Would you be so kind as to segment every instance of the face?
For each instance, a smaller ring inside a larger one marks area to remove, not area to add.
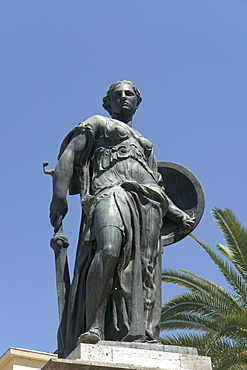
[[[121,115],[132,115],[134,114],[137,107],[137,97],[131,85],[126,83],[119,83],[112,92],[111,96],[110,97],[110,103],[112,111],[112,115],[116,114]]]

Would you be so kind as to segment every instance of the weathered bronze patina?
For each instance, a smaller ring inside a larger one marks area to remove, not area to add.
[[[66,357],[80,342],[95,343],[101,339],[128,342],[138,341],[156,343],[159,339],[161,304],[161,260],[162,246],[161,231],[164,220],[170,220],[172,227],[165,234],[181,235],[165,243],[169,244],[188,234],[199,220],[194,217],[197,199],[193,200],[192,212],[190,215],[176,206],[166,194],[154,155],[152,143],[132,127],[132,118],[142,99],[139,90],[132,82],[123,80],[115,83],[111,86],[103,100],[103,106],[109,113],[111,118],[98,115],[91,117],[74,128],[63,141],[54,173],[44,165],[45,172],[53,175],[53,194],[50,210],[50,219],[55,231],[51,244],[55,251],[60,322],[58,337],[59,357]],[[82,217],[73,280],[70,284],[66,255],[68,241],[62,232],[62,220],[67,212],[66,195],[69,188],[70,194],[80,194],[82,209]]]

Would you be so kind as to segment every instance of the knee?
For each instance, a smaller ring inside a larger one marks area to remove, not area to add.
[[[108,226],[108,227],[103,228],[100,232],[97,237],[97,242],[99,249],[103,255],[103,257],[105,261],[109,260],[110,261],[115,259],[119,257],[122,241],[121,231],[117,228]]]
[[[104,258],[104,259],[109,260],[114,260],[118,258],[120,253],[120,246],[116,244],[108,242],[109,243],[105,243],[102,247],[102,250]]]

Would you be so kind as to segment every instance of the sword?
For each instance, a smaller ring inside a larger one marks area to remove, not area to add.
[[[66,327],[67,308],[68,304],[68,299],[70,288],[70,282],[68,262],[67,255],[67,247],[69,246],[69,242],[67,238],[63,233],[62,223],[61,226],[56,231],[54,228],[54,234],[50,241],[50,247],[54,250],[55,258],[56,281],[57,293],[58,304],[59,320],[60,323],[58,333],[59,353],[63,347],[63,351],[65,351],[65,345],[64,340],[66,337],[65,333]],[[49,164],[48,162],[43,162],[43,173],[53,176],[54,172],[54,169],[46,169]]]

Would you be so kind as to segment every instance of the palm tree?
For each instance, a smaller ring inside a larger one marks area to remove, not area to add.
[[[201,355],[211,356],[214,369],[221,370],[225,369],[234,370],[247,369],[247,233],[229,209],[224,210],[215,208],[212,212],[215,220],[223,234],[226,245],[218,244],[216,246],[219,253],[215,252],[192,235],[191,236],[208,254],[225,278],[231,288],[229,292],[211,281],[184,270],[175,270],[167,269],[162,272],[162,282],[171,283],[184,287],[187,291],[172,298],[162,307],[162,330],[166,332],[170,330],[176,330],[174,335],[164,334],[162,340],[163,344],[169,344],[196,347]]]

